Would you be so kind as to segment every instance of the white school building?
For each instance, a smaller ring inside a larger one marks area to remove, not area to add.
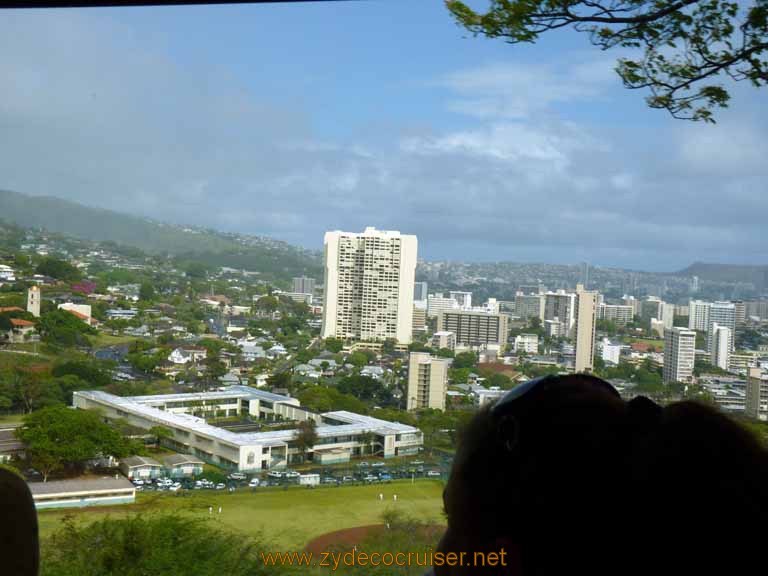
[[[297,429],[261,432],[233,432],[207,423],[204,417],[229,417],[247,413],[253,417],[269,421],[292,421],[315,420],[318,441],[307,453],[307,457],[319,463],[339,462],[370,451],[366,436],[370,433],[375,452],[387,457],[418,453],[423,443],[422,432],[415,427],[345,411],[315,413],[301,407],[297,399],[244,386],[232,386],[216,392],[128,397],[120,397],[101,391],[78,391],[73,393],[73,406],[84,409],[98,409],[108,419],[120,418],[135,426],[146,429],[162,425],[172,431],[173,437],[163,441],[171,448],[194,455],[207,462],[232,470],[253,471],[285,467],[302,457],[296,443]]]

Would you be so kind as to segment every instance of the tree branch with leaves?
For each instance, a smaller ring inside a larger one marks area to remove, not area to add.
[[[619,58],[616,69],[626,88],[648,90],[647,103],[652,108],[665,109],[675,118],[709,122],[714,122],[713,109],[728,107],[730,95],[719,80],[727,77],[736,81],[746,81],[757,87],[768,85],[768,0],[754,0],[741,3],[724,0],[490,0],[487,12],[476,12],[459,0],[446,0],[446,5],[458,23],[476,35],[503,39],[512,44],[536,42],[542,33],[568,27],[587,34],[592,44],[603,50],[619,48],[640,50],[643,54],[637,58]]]

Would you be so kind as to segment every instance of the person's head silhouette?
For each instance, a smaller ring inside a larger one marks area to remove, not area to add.
[[[625,403],[608,383],[590,375],[575,375],[537,379],[508,392],[492,407],[477,414],[463,434],[444,495],[448,526],[438,550],[464,553],[464,566],[434,566],[437,576],[483,573],[537,575],[658,573],[661,560],[656,533],[671,537],[717,515],[702,512],[708,506],[705,485],[699,484],[689,493],[699,501],[691,501],[682,488],[702,479],[701,475],[714,477],[716,486],[725,486],[729,478],[738,477],[734,484],[743,492],[736,497],[739,509],[717,519],[744,518],[744,508],[768,489],[765,450],[750,434],[715,409],[683,402],[663,409],[643,397]],[[481,567],[474,560],[475,552],[499,551],[504,547],[507,566]]]

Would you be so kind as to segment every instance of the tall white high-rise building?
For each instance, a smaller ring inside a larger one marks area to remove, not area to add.
[[[665,331],[665,342],[663,372],[663,383],[678,382],[690,382],[692,378],[694,365],[696,332],[692,330],[679,327],[675,327]]]
[[[730,357],[732,345],[733,332],[727,327],[718,325],[716,322],[712,328],[710,359],[711,364],[725,370],[729,370]]]
[[[689,329],[704,332],[708,330],[709,315],[709,311],[711,303],[699,300],[690,300],[689,305]]]
[[[450,363],[449,359],[434,357],[428,353],[418,352],[411,352],[409,359],[409,365],[407,399],[407,409],[412,410],[428,408],[444,410]]]
[[[382,341],[392,338],[401,344],[409,344],[412,339],[415,270],[417,259],[417,239],[415,235],[403,235],[396,231],[381,231],[371,227],[360,233],[334,231],[325,233],[325,280],[322,336],[365,341]]]
[[[730,329],[732,335],[735,335],[736,329],[736,310],[735,305],[731,302],[725,302],[720,301],[711,303],[709,310],[707,333],[707,349],[712,356],[713,346],[714,325],[723,326]],[[731,338],[730,351],[733,352],[735,348],[734,338]]]
[[[592,371],[594,362],[595,342],[595,331],[596,327],[598,294],[596,291],[585,291],[580,283],[576,288],[575,309],[575,363],[574,368],[575,372]]]

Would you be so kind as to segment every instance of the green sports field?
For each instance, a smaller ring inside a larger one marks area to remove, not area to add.
[[[111,515],[142,514],[157,512],[176,512],[205,518],[209,517],[209,506],[213,507],[212,521],[249,535],[261,535],[266,541],[287,549],[301,548],[312,539],[328,532],[347,528],[381,523],[381,515],[388,507],[396,508],[417,519],[432,523],[443,523],[442,506],[442,481],[422,480],[412,484],[406,481],[375,485],[307,488],[247,490],[233,493],[206,491],[194,491],[185,496],[169,494],[137,494],[137,504],[111,507],[40,511],[39,518],[41,537],[45,538],[60,526],[62,518],[69,514],[78,521],[89,522]],[[380,493],[384,494],[384,502],[377,499]],[[222,514],[218,514],[218,506],[222,506]],[[393,501],[393,494],[397,494],[397,502]]]

